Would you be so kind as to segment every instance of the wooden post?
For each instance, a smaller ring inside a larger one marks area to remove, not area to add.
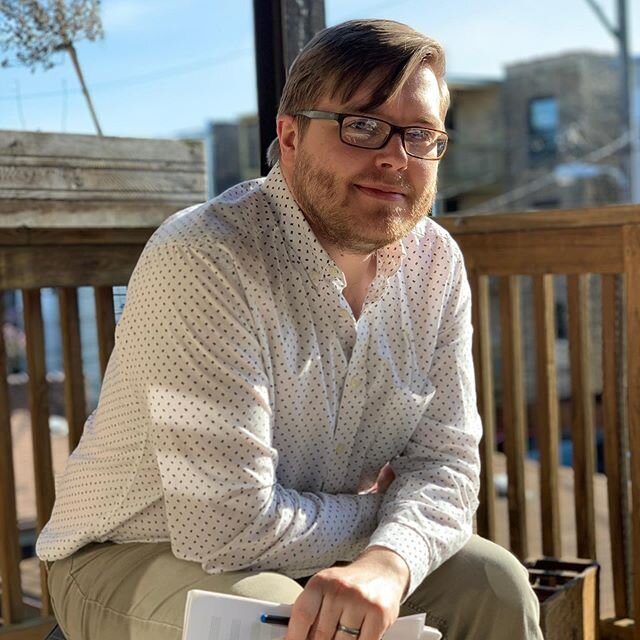
[[[266,175],[269,170],[266,158],[267,149],[276,136],[276,116],[288,69],[291,63],[300,50],[318,30],[324,28],[325,23],[324,0],[254,0],[254,27],[258,97],[261,174]]]

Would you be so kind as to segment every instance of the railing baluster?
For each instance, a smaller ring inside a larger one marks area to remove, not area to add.
[[[65,410],[69,428],[69,448],[71,452],[78,444],[86,417],[86,408],[80,335],[77,288],[58,288],[64,368],[64,380]]]
[[[524,462],[526,454],[525,445],[525,426],[523,362],[520,299],[520,282],[518,276],[503,276],[499,278],[501,329],[501,350],[503,398],[503,420],[507,461],[509,523],[511,550],[518,558],[523,559],[528,555]]]
[[[48,387],[46,377],[44,331],[41,304],[40,289],[23,289],[24,320],[26,339],[27,363],[29,378],[28,386],[31,417],[31,429],[33,452],[38,532],[42,529],[50,517],[54,501],[54,486],[49,421]],[[42,614],[49,615],[50,611],[46,573],[41,564]]]
[[[94,288],[95,294],[96,316],[98,339],[101,373],[103,377],[108,363],[108,361],[114,346],[115,330],[115,314],[113,296],[113,290],[111,286],[102,286]]]
[[[633,581],[633,610],[636,628],[635,639],[640,638],[640,471],[640,359],[640,333],[637,329],[640,319],[640,224],[626,226],[624,235],[625,253],[625,311],[624,315],[626,346],[626,352],[629,356],[626,361],[627,375],[626,401],[629,436],[629,449],[631,456],[630,472],[631,488],[631,507],[632,526],[631,530],[632,550],[632,565],[629,570]]]
[[[536,408],[536,430],[540,455],[540,506],[545,522],[542,528],[542,546],[544,555],[556,557],[561,556],[561,538],[558,475],[559,455],[559,412],[557,383],[553,275],[534,275],[533,280],[533,293],[535,318],[536,380],[537,395]]]
[[[17,520],[14,471],[13,467],[9,393],[6,376],[7,366],[3,327],[4,323],[4,314],[3,291],[0,291],[0,524],[0,576],[2,580],[2,615],[6,624],[21,622],[24,615],[19,563],[20,553]]]
[[[478,408],[483,422],[483,436],[480,446],[481,467],[480,504],[477,515],[477,530],[480,535],[495,541],[495,526],[496,522],[493,460],[495,445],[495,415],[490,326],[489,283],[487,276],[481,276],[475,271],[469,277],[472,295],[472,311],[474,331],[473,344]]]
[[[624,536],[626,526],[624,515],[628,492],[622,483],[620,469],[622,454],[619,428],[621,419],[618,408],[617,383],[619,367],[616,344],[620,328],[616,313],[616,282],[618,275],[606,274],[602,276],[602,352],[603,384],[602,399],[605,470],[607,481],[609,524],[611,535],[611,555],[616,617],[623,618],[628,616],[627,603],[628,599],[627,586],[625,579],[627,564]]]
[[[571,392],[574,487],[577,547],[579,557],[596,559],[594,495],[593,483],[595,470],[594,441],[594,400],[590,372],[589,304],[589,274],[567,276],[567,292],[569,323],[569,345],[571,376]]]

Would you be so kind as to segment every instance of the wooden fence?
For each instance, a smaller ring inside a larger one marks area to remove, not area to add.
[[[540,454],[540,528],[544,555],[562,557],[559,476],[559,452],[560,432],[556,342],[554,278],[562,277],[566,286],[570,379],[570,432],[574,478],[575,529],[578,556],[597,560],[594,498],[596,429],[594,416],[596,395],[601,398],[601,429],[604,444],[615,617],[601,623],[603,637],[640,639],[640,628],[631,621],[640,609],[640,465],[637,458],[640,447],[640,218],[640,206],[538,213],[446,218],[439,220],[456,236],[465,257],[473,296],[474,348],[479,406],[484,425],[481,505],[477,519],[479,533],[493,539],[496,533],[495,498],[492,458],[495,447],[497,403],[501,404],[502,424],[507,465],[510,548],[522,560],[529,555],[525,499],[525,465],[527,435],[536,438]],[[596,388],[591,314],[590,279],[600,280],[599,343],[601,347],[601,389]],[[531,282],[532,304],[526,310],[535,350],[533,372],[524,372],[522,285],[525,277]],[[499,362],[501,369],[501,393],[495,394],[492,349],[497,333],[499,340]],[[499,310],[497,318],[491,318],[490,277],[494,278]],[[534,374],[535,394],[525,394],[525,373]],[[532,404],[533,421],[526,427],[527,404]]]
[[[69,449],[74,448],[81,434],[86,414],[77,288],[86,285],[94,288],[100,367],[103,373],[112,348],[115,324],[112,285],[125,285],[150,232],[173,212],[206,199],[204,148],[201,140],[140,139],[32,132],[0,131],[0,292],[18,290],[22,293],[27,352],[28,384],[33,455],[31,486],[35,486],[36,529],[40,530],[49,517],[54,498],[54,489],[41,294],[41,288],[56,287],[58,294],[64,363],[64,393],[65,415],[69,428]],[[15,477],[13,465],[9,393],[6,378],[0,375],[0,575],[2,582],[0,637],[41,638],[52,620],[43,569],[37,594],[30,583],[28,561],[21,562],[19,538],[33,523],[17,522]],[[6,348],[0,331],[0,371],[6,371]]]
[[[563,557],[559,533],[563,523],[558,505],[559,430],[553,303],[553,273],[566,278],[569,324],[573,456],[577,547],[581,556],[595,557],[596,526],[593,515],[595,400],[590,378],[595,373],[589,355],[588,281],[594,273],[601,280],[602,380],[603,429],[608,490],[609,531],[614,572],[615,619],[602,622],[603,638],[640,638],[633,612],[640,609],[640,466],[635,459],[640,448],[640,238],[640,210],[636,207],[618,207],[595,210],[441,219],[458,240],[466,258],[474,300],[475,347],[479,403],[485,426],[481,506],[477,521],[479,532],[493,539],[496,533],[495,499],[491,460],[495,446],[497,406],[501,407],[505,452],[507,457],[510,548],[523,559],[529,554],[524,490],[526,439],[525,409],[529,398],[538,411],[534,430],[540,452],[542,515],[539,524],[545,554]],[[112,347],[114,320],[111,286],[125,284],[152,228],[114,229],[0,229],[0,290],[22,290],[24,304],[38,528],[48,520],[54,498],[54,490],[40,300],[42,287],[58,288],[64,356],[65,411],[69,426],[69,447],[76,446],[86,413],[80,352],[77,287],[94,286],[102,368]],[[40,587],[43,595],[40,605],[22,588],[8,391],[4,376],[0,376],[0,568],[2,580],[2,623],[0,637],[25,640],[41,638],[52,620],[43,573]],[[520,280],[531,277],[533,305],[524,315],[534,320],[536,390],[531,399],[525,389],[526,370],[522,347],[522,308],[520,304]],[[499,328],[500,393],[495,395],[492,349]],[[499,317],[491,318],[491,290],[497,291]],[[0,334],[0,372],[4,366],[5,346]]]

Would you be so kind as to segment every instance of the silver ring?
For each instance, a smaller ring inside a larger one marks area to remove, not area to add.
[[[337,628],[337,630],[352,636],[355,637],[359,636],[360,634],[361,629],[357,628],[354,628],[346,626],[340,623],[338,623]]]

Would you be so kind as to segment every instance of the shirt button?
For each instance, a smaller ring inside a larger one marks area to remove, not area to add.
[[[347,450],[346,444],[342,442],[338,442],[335,449],[336,454],[341,456],[345,454]]]
[[[364,382],[364,377],[359,375],[353,377],[351,382],[351,386],[354,388],[358,388],[362,386]]]

